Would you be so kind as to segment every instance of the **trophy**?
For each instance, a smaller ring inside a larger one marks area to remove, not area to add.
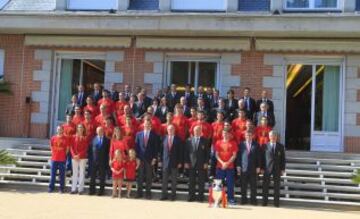
[[[218,208],[220,207],[220,203],[221,203],[221,207],[226,208],[227,203],[227,199],[225,190],[225,186],[223,185],[223,181],[220,179],[214,179],[211,184],[210,188],[209,189],[209,207]]]

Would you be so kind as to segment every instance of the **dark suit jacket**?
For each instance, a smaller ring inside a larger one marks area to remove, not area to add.
[[[269,112],[268,111],[266,117],[268,121],[268,125],[271,127],[274,127],[276,123],[275,122],[275,117],[273,113]],[[255,126],[257,126],[260,121],[262,116],[261,112],[256,112],[258,113],[254,113],[253,120]]]
[[[119,92],[117,91],[110,91],[110,95],[112,100],[115,102],[119,100]]]
[[[217,108],[213,108],[211,112],[211,117],[212,121],[215,121],[216,120],[217,112],[222,111],[224,114],[224,120],[228,118],[229,116],[229,112],[227,108],[221,109]]]
[[[77,105],[73,105],[72,103],[70,104],[68,104],[66,108],[66,112],[65,110],[66,115],[74,115],[75,111],[75,107],[80,105],[75,104]]]
[[[168,107],[166,107],[166,110],[162,111],[161,106],[158,106],[158,107],[154,115],[158,118],[160,119],[161,123],[165,123],[166,121],[166,115],[169,111]]]
[[[147,96],[144,97],[145,110],[146,112],[147,107],[151,106],[152,102],[152,98],[151,98]]]
[[[95,136],[92,141],[91,147],[92,151],[92,161],[94,165],[98,165],[102,168],[106,168],[108,165],[109,157],[110,139],[109,139],[104,136],[103,137],[102,145],[100,146],[98,146],[99,142],[98,140],[98,136]]]
[[[174,97],[170,91],[166,96],[167,104],[168,106],[170,111],[173,112],[174,110],[175,105],[178,103],[179,103],[180,99],[180,97],[181,97],[179,93],[176,92]]]
[[[83,98],[79,98],[79,93],[74,94],[78,97],[77,103],[80,107],[84,107],[86,105],[86,101],[87,95],[84,91],[82,97]]]
[[[101,89],[97,95],[95,95],[95,92],[93,92],[89,95],[92,97],[95,104],[96,105],[98,101],[102,98],[102,92]]]
[[[251,146],[250,153],[248,153],[245,140],[244,141],[240,143],[237,158],[237,167],[241,167],[241,172],[247,172],[245,173],[255,174],[256,172],[256,168],[260,168],[260,151],[259,146],[257,142],[253,141]]]
[[[262,169],[268,174],[273,174],[279,176],[281,171],[285,170],[285,146],[279,143],[276,143],[275,150],[270,146],[270,142],[269,144],[264,145],[262,153]]]
[[[274,106],[273,101],[272,101],[268,99],[267,98],[266,102],[268,106],[268,111],[273,113],[274,111]],[[263,102],[262,99],[258,99],[256,103],[257,107],[256,111],[260,111],[260,104]]]
[[[243,97],[240,99],[244,99],[245,104],[245,109],[250,116],[250,120],[252,115],[253,116],[254,113],[257,112],[257,106],[255,100],[253,98],[249,97],[250,110],[248,110],[248,105],[247,107],[248,102],[246,100],[245,102],[245,98]]]
[[[231,105],[229,99],[225,99],[225,106],[228,110],[228,111],[230,118],[231,119],[235,119],[236,115],[237,117],[236,111],[238,107],[238,101],[237,99],[233,99],[231,103]]]
[[[144,131],[143,131],[136,133],[135,144],[135,149],[138,157],[140,161],[145,161],[150,162],[154,159],[157,159],[158,150],[160,143],[160,139],[158,135],[153,131],[150,131],[149,137],[147,146],[146,144],[145,146],[144,137]]]
[[[193,93],[191,91],[191,93],[187,95],[186,94],[182,95],[185,97],[187,106],[190,108],[195,105],[194,101],[195,97]]]
[[[183,108],[184,114],[185,116],[189,118],[191,117],[191,111],[190,107],[186,106]]]
[[[173,142],[170,152],[168,149],[168,136],[165,136],[162,143],[160,150],[160,158],[164,169],[177,168],[178,163],[182,163],[183,157],[183,146],[181,140],[176,136],[174,136],[173,141]]]
[[[144,100],[141,104],[138,102],[136,102],[134,103],[133,112],[136,118],[138,118],[142,117],[142,116],[146,111],[146,105]]]
[[[190,164],[191,167],[197,169],[203,169],[204,164],[208,164],[210,155],[210,146],[208,140],[202,137],[200,137],[199,144],[197,149],[195,152],[193,147],[192,140],[194,138],[188,138],[186,141],[184,151],[184,162]],[[196,155],[196,163],[192,166],[191,157],[194,152]]]

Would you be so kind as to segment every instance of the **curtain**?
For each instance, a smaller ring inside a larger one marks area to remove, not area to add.
[[[340,81],[340,66],[326,66],[324,75],[323,100],[323,104],[322,127],[323,131],[337,132],[339,127],[339,103]]]
[[[71,60],[63,59],[61,65],[60,82],[59,91],[59,95],[58,116],[58,121],[64,121],[65,119],[65,113],[67,104],[70,103],[72,92],[72,80],[73,64],[73,60]]]

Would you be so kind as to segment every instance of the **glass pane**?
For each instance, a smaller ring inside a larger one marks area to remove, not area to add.
[[[70,102],[70,99],[73,92],[72,90],[73,82],[73,74],[74,64],[73,60],[62,60],[61,63],[60,83],[59,88],[59,93],[58,114],[58,121],[65,121],[65,113],[67,104]]]
[[[315,85],[316,89],[315,96],[315,122],[314,127],[316,131],[335,132],[339,131],[339,103],[340,81],[340,66],[328,66],[320,65],[316,67],[316,81]]]
[[[315,0],[315,8],[337,8],[337,0]]]
[[[289,8],[309,8],[309,1],[311,0],[287,0],[286,3],[286,7]]]
[[[182,90],[188,82],[188,76],[189,66],[189,62],[171,62],[171,79],[170,83],[172,84],[176,84],[178,88],[178,89]]]
[[[203,62],[201,63],[199,63],[199,69],[198,82],[198,86],[215,87],[216,76],[217,68],[217,63]]]
[[[93,89],[93,84],[96,82],[101,84],[102,86],[104,83],[104,76],[105,62],[102,60],[83,60],[83,84],[85,87],[85,91],[90,93]]]
[[[311,119],[311,115],[312,81],[312,66],[310,65],[295,64],[287,66],[286,93],[287,91],[286,108],[286,131],[285,136],[286,142],[285,142],[288,149],[301,150],[310,150]]]

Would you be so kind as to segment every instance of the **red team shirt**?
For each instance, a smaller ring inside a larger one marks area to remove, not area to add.
[[[176,131],[177,131],[176,134],[182,141],[185,141],[187,136],[187,132],[189,127],[187,119],[184,115],[176,115],[175,117],[174,115],[172,122],[175,127]]]
[[[89,141],[88,137],[84,136],[79,136],[75,135],[71,137],[71,142],[70,151],[73,158],[75,155],[79,155],[79,159],[87,159],[89,143]]]
[[[57,136],[53,136],[50,140],[51,156],[51,160],[54,161],[60,162],[64,162],[66,161],[66,157],[68,146],[69,145],[68,140],[69,138],[63,135],[64,136],[60,136],[56,135]]]
[[[213,135],[213,142],[217,142],[217,141],[222,139],[222,132],[224,128],[224,122],[219,122],[217,121],[212,123]]]
[[[112,114],[112,113],[114,110],[114,102],[109,98],[103,98],[99,100],[97,104],[100,108],[101,105],[105,105],[106,107],[106,111],[108,114]]]
[[[115,179],[122,179],[124,178],[125,168],[125,163],[124,161],[120,161],[114,160],[112,163],[112,168],[117,171],[122,170],[120,174],[116,174],[114,171],[112,174],[112,178]]]
[[[111,142],[109,154],[110,159],[111,161],[114,157],[115,153],[115,151],[119,149],[122,153],[123,157],[125,157],[126,153],[126,152],[128,149],[128,148],[124,141],[122,140],[118,140],[112,139]]]
[[[245,140],[244,133],[246,129],[246,119],[242,119],[238,118],[234,120],[233,120],[232,124],[232,128],[234,132],[237,142],[241,142]]]
[[[215,143],[215,151],[218,155],[221,160],[225,162],[229,161],[231,157],[232,157],[234,153],[236,154],[238,150],[238,147],[236,142],[235,141],[231,141],[225,142],[221,140]],[[227,169],[230,169],[234,168],[234,162],[233,162],[228,165]],[[222,164],[219,162],[217,162],[217,168],[222,168]]]
[[[97,106],[95,105],[86,105],[84,108],[84,112],[87,111],[89,111],[91,113],[92,117],[93,118],[94,118],[99,114],[99,110]]]
[[[193,123],[190,129],[191,135],[193,135],[193,133],[195,126],[201,126],[202,130],[201,138],[202,137],[209,139],[212,137],[212,127],[209,123],[202,121],[197,121]]]
[[[124,126],[122,128],[123,140],[125,144],[126,144],[129,149],[132,148],[134,148],[135,144],[135,139],[137,131],[137,129],[132,127]]]
[[[124,107],[129,104],[125,101],[117,101],[115,104],[115,108],[116,114],[117,116],[121,116],[124,115]]]
[[[259,126],[255,128],[255,133],[256,139],[260,146],[261,148],[265,143],[266,145],[269,141],[269,133],[272,129],[271,127],[267,126],[263,127],[265,126]]]
[[[96,130],[97,126],[96,122],[93,120],[90,121],[84,120],[83,123],[84,126],[86,131],[86,134],[89,140],[91,140],[95,135]]]
[[[74,127],[77,127],[77,125],[83,123],[84,119],[85,118],[81,115],[74,115],[72,119],[72,123],[76,126]]]
[[[136,168],[137,164],[135,159],[133,160],[128,160],[126,163],[126,179],[130,181],[134,181],[136,178]]]

